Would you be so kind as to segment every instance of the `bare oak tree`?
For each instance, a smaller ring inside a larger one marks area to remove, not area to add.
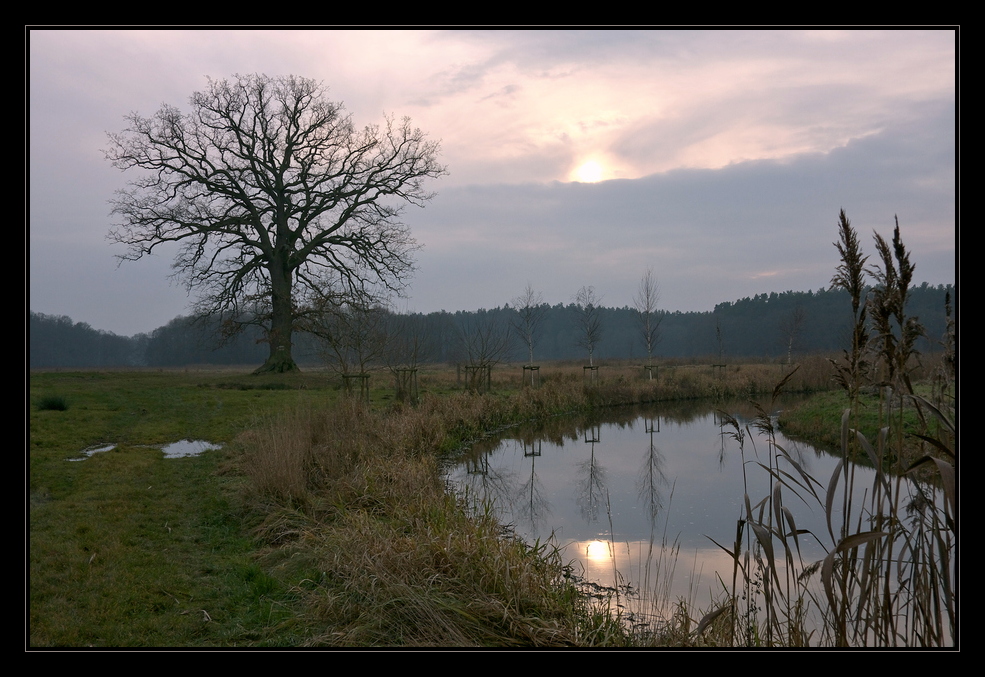
[[[315,81],[294,76],[276,78],[255,74],[208,82],[207,90],[191,95],[189,114],[166,104],[150,119],[131,112],[125,131],[110,135],[106,157],[119,169],[139,172],[111,203],[120,221],[109,237],[130,247],[121,260],[136,260],[171,242],[181,245],[174,262],[175,274],[200,295],[198,312],[222,315],[232,327],[247,314],[266,328],[270,356],[258,371],[289,371],[297,368],[292,355],[292,333],[305,313],[341,290],[343,300],[365,304],[402,289],[414,267],[411,256],[417,246],[399,216],[406,203],[422,207],[433,195],[424,189],[424,181],[445,173],[437,158],[439,146],[406,119],[356,129],[341,104],[327,100],[325,87]]]

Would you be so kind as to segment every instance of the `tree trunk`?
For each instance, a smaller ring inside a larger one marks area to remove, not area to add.
[[[263,365],[253,372],[255,375],[266,373],[282,373],[299,370],[291,355],[290,345],[281,345],[275,348],[274,337],[274,332],[271,330],[271,354]]]
[[[270,267],[271,284],[272,290],[271,297],[272,307],[271,324],[268,336],[270,355],[264,364],[256,370],[254,374],[297,371],[298,367],[292,357],[293,310],[291,280],[291,274],[285,262],[280,261],[277,256]]]

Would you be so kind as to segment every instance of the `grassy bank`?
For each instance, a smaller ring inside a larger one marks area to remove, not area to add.
[[[305,609],[327,566],[292,569],[279,561],[292,528],[308,535],[303,541],[315,559],[313,542],[360,543],[371,540],[367,530],[388,527],[374,539],[379,543],[413,542],[420,547],[430,539],[465,533],[463,513],[442,493],[435,455],[511,422],[620,401],[706,395],[709,388],[751,390],[757,378],[772,380],[774,368],[733,368],[724,375],[694,365],[660,373],[657,384],[643,383],[633,367],[603,366],[603,388],[584,391],[580,366],[545,368],[545,386],[532,392],[520,389],[520,368],[495,370],[492,393],[482,396],[461,391],[454,368],[421,370],[421,406],[398,405],[386,379],[376,377],[368,419],[330,425],[322,412],[347,412],[337,404],[346,400],[335,376],[317,372],[259,377],[232,370],[136,371],[31,373],[29,397],[29,644],[33,646],[229,646],[408,642],[407,637],[380,638],[370,634],[325,635],[324,622],[313,623]],[[477,519],[474,533],[456,547],[493,562],[499,557],[513,577],[523,559],[542,579],[514,582],[520,589],[549,590],[548,552],[531,553],[511,542],[499,556],[474,547],[475,541],[501,547],[497,525]],[[152,446],[193,438],[226,446],[194,458],[168,459]],[[319,455],[318,472],[309,476],[312,449],[325,449],[320,436],[361,452],[334,469]],[[378,585],[383,578],[358,575],[363,564],[348,561],[348,573],[335,578]],[[476,636],[479,643],[545,643],[522,634],[510,640]],[[265,435],[276,440],[261,447],[276,454],[259,454],[255,440]],[[113,446],[78,462],[84,448]],[[295,455],[282,456],[285,439],[298,443]],[[495,586],[485,593],[488,599],[507,599]],[[304,434],[293,416],[317,427]],[[588,642],[582,634],[570,632],[566,641]],[[477,592],[455,593],[473,605]],[[411,493],[401,502],[395,486]],[[538,637],[552,637],[553,630],[540,629]],[[290,435],[271,432],[286,425]],[[472,558],[468,570],[482,571]],[[563,614],[574,614],[570,600]]]
[[[290,582],[303,616],[321,630],[307,639],[305,644],[343,646],[622,646],[634,643],[626,629],[590,603],[565,576],[564,564],[549,544],[525,545],[510,538],[487,512],[471,513],[443,488],[434,450],[449,451],[494,429],[524,421],[605,406],[731,393],[755,394],[774,387],[779,371],[775,365],[744,365],[723,369],[690,366],[667,369],[651,382],[635,367],[610,365],[597,386],[586,388],[581,366],[555,367],[538,388],[523,388],[500,375],[489,394],[455,391],[425,394],[418,406],[371,409],[353,404],[324,409],[297,409],[280,417],[270,417],[238,440],[242,467],[248,476],[246,500],[265,516],[256,532],[265,569]],[[798,387],[812,388],[808,369]]]
[[[840,422],[844,411],[852,405],[844,390],[833,390],[816,394],[807,401],[792,409],[782,412],[779,423],[785,434],[810,441],[815,446],[835,452],[839,449],[841,438]],[[901,412],[897,402],[893,408],[876,394],[859,396],[857,415],[852,424],[869,440],[876,439],[881,428],[902,419],[906,457],[912,460],[921,452],[921,443],[912,435],[922,431],[920,417],[912,403],[906,403]],[[894,455],[885,460],[895,464],[896,459]]]
[[[370,412],[358,406],[340,406],[329,412],[304,408],[267,420],[238,440],[248,481],[244,498],[263,519],[254,531],[263,568],[287,583],[296,597],[292,607],[310,631],[303,644],[313,646],[561,646],[609,644],[620,636],[614,623],[605,616],[586,613],[572,587],[563,583],[562,563],[549,548],[529,547],[506,536],[490,514],[471,515],[444,489],[434,448],[464,421],[495,418],[496,402],[489,398],[466,394],[426,400],[419,408],[396,415]]]
[[[721,367],[686,365],[662,368],[652,382],[634,365],[603,365],[600,386],[586,388],[581,365],[545,366],[540,388],[522,388],[520,367],[495,369],[490,394],[465,392],[453,367],[421,371],[421,401],[415,406],[399,403],[386,378],[375,376],[368,406],[345,394],[333,375],[316,372],[258,377],[227,371],[34,373],[30,383],[30,646],[618,646],[645,643],[685,645],[693,643],[698,611],[682,609],[676,639],[631,636],[607,614],[596,611],[565,576],[564,564],[549,544],[525,545],[508,537],[488,512],[476,514],[444,490],[439,459],[494,429],[531,419],[610,405],[713,396],[766,396],[790,368],[764,364]],[[150,447],[182,439],[202,439],[225,446],[192,458],[169,459]],[[786,386],[791,390],[819,391],[830,382],[821,358],[799,368]],[[79,462],[67,461],[89,446],[114,445]]]

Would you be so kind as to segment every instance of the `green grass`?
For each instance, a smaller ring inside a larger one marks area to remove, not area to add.
[[[783,433],[812,442],[816,446],[834,452],[839,452],[841,441],[841,421],[843,413],[850,405],[848,396],[844,390],[832,390],[815,394],[795,407],[781,413],[779,423]],[[894,430],[899,426],[899,408],[897,403],[892,410],[892,419],[889,418],[890,408],[875,394],[860,395],[859,404],[852,425],[857,427],[868,440],[876,439],[881,428],[892,424]],[[902,419],[904,446],[910,456],[920,452],[920,445],[911,435],[922,432],[919,418],[913,405],[904,406]],[[896,458],[887,458],[892,462]]]
[[[218,455],[181,459],[163,459],[158,451],[126,448],[99,454],[83,462],[71,490],[57,498],[45,492],[32,494],[31,508],[30,584],[31,596],[31,646],[91,646],[102,647],[236,645],[264,636],[269,626],[261,614],[262,599],[255,586],[256,565],[251,562],[251,542],[226,498],[222,479],[215,474]]]
[[[332,402],[337,395],[324,376],[265,377],[272,383],[283,383],[286,389],[231,389],[218,386],[229,381],[263,385],[256,377],[204,372],[31,373],[30,401],[42,401],[56,392],[74,403],[66,412],[32,407],[30,414],[30,549],[29,565],[30,599],[29,644],[37,646],[232,646],[269,642],[280,646],[299,642],[290,628],[281,628],[280,608],[290,597],[286,589],[258,568],[252,557],[254,546],[242,508],[235,504],[236,485],[243,480],[223,470],[229,455],[223,451],[210,451],[197,458],[165,459],[159,450],[146,447],[191,438],[226,444],[247,427],[258,413],[293,406],[300,400]],[[73,463],[85,447],[114,444],[116,448]]]

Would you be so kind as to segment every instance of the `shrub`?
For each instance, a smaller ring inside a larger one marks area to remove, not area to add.
[[[64,397],[51,395],[43,397],[38,401],[37,406],[39,410],[66,411],[68,408],[68,404]]]

